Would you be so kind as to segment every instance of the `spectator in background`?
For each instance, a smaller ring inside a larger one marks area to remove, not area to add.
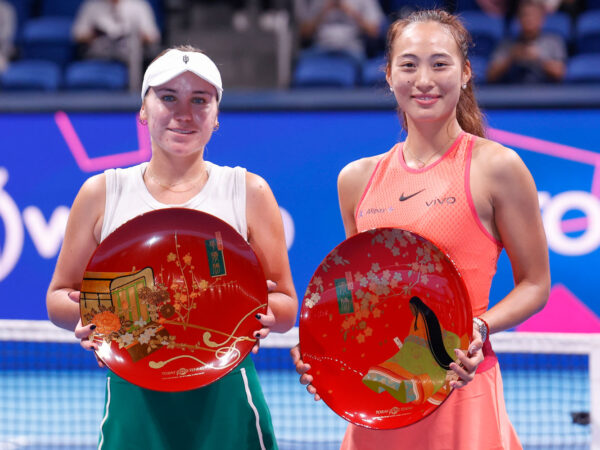
[[[552,82],[561,81],[565,76],[567,53],[566,44],[560,36],[542,31],[546,15],[544,4],[533,0],[525,0],[519,7],[517,17],[521,27],[519,37],[505,39],[496,50],[492,56],[487,72],[487,78],[489,82],[529,83]]]
[[[156,53],[156,46],[160,41],[161,37],[152,8],[146,0],[85,0],[78,12],[73,27],[73,35],[77,43],[83,46],[83,54],[84,58],[103,59],[114,59],[126,62],[130,60],[130,52],[137,49],[132,47],[132,39],[141,44],[146,53]]]
[[[384,14],[377,0],[309,0],[309,3],[297,2],[296,13],[299,21],[301,38],[309,42],[318,50],[331,51],[343,51],[359,58],[365,57],[365,38],[377,39],[380,34],[381,25],[384,19]]]
[[[16,14],[13,5],[3,0],[0,0],[0,73],[6,69],[13,52],[13,45],[16,28]]]

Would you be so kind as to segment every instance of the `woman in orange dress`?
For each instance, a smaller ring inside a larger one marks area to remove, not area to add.
[[[405,142],[396,144],[386,153],[353,161],[342,170],[338,179],[340,208],[347,237],[375,227],[398,227],[415,232],[433,241],[453,259],[464,279],[471,301],[474,318],[473,337],[467,354],[455,349],[457,360],[449,365],[459,379],[450,383],[456,390],[437,410],[417,423],[396,430],[373,430],[349,424],[341,449],[442,449],[463,450],[520,449],[521,445],[505,409],[500,369],[488,338],[490,334],[514,327],[543,308],[549,295],[550,279],[547,247],[534,180],[516,152],[484,138],[483,118],[474,97],[472,74],[468,56],[470,36],[457,17],[440,10],[418,11],[392,24],[388,36],[386,79],[397,101],[407,135]],[[488,309],[490,286],[502,248],[508,253],[516,285],[498,304]],[[301,359],[298,345],[291,351],[301,382],[319,400],[306,364]]]

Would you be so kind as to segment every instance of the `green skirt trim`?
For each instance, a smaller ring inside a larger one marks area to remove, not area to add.
[[[104,416],[101,426],[101,431],[98,450],[143,450],[220,449],[276,450],[277,446],[271,421],[271,417],[263,395],[252,359],[248,356],[238,367],[221,379],[200,389],[173,393],[148,390],[129,383],[110,371],[107,376]]]

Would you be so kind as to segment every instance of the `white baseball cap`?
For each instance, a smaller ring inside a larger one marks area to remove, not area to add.
[[[215,87],[217,92],[217,99],[220,104],[223,91],[220,73],[216,65],[209,57],[202,53],[194,51],[186,52],[175,49],[171,49],[151,63],[146,70],[143,80],[141,95],[142,102],[149,87],[157,86],[165,83],[177,76],[187,71],[191,72],[209,83]]]

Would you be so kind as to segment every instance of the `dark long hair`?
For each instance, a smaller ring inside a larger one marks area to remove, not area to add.
[[[470,64],[468,57],[468,51],[472,43],[471,36],[458,17],[442,10],[435,9],[415,11],[408,16],[397,20],[390,27],[387,34],[386,57],[386,74],[391,74],[391,60],[394,41],[404,30],[410,24],[433,21],[441,24],[448,29],[456,41],[461,52],[463,65]],[[470,78],[466,88],[461,90],[456,112],[458,123],[464,131],[480,137],[485,137],[484,118],[475,98],[473,87],[473,77]],[[403,127],[408,131],[406,116],[403,112]]]

